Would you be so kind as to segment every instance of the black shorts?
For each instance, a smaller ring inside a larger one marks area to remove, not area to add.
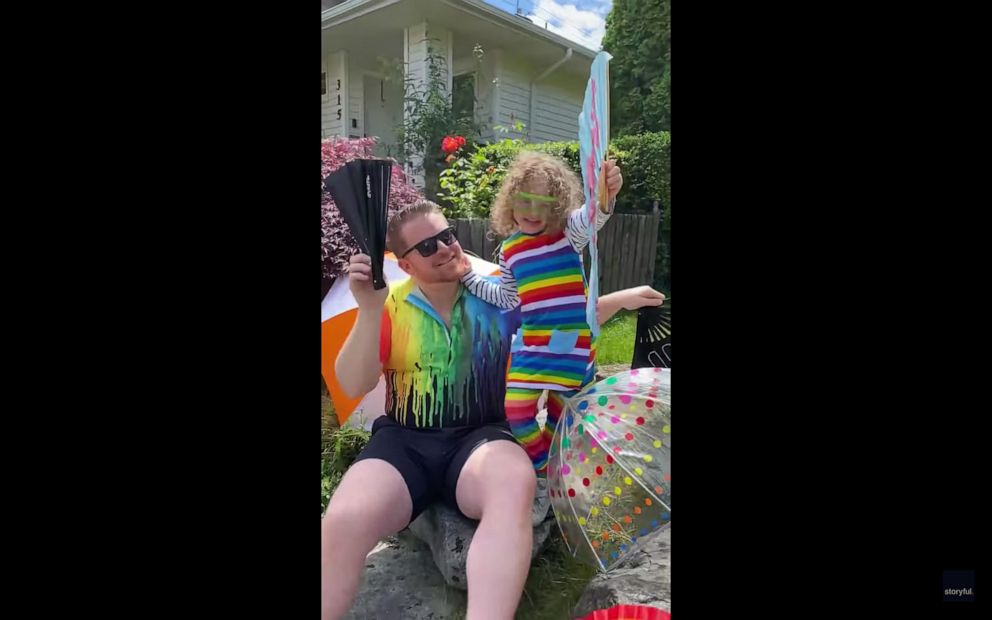
[[[462,514],[456,502],[456,485],[464,464],[475,449],[490,441],[505,440],[516,442],[506,421],[478,426],[459,427],[439,429],[418,429],[404,426],[384,414],[373,423],[371,440],[357,457],[356,461],[373,458],[384,460],[392,465],[399,471],[407,485],[413,504],[411,522],[438,498]]]

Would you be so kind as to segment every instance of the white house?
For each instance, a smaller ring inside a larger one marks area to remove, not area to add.
[[[403,120],[403,80],[389,77],[388,66],[397,67],[415,80],[425,77],[427,45],[446,58],[449,92],[475,92],[475,118],[485,129],[483,140],[494,138],[493,126],[511,127],[510,136],[537,142],[577,139],[579,114],[591,63],[596,52],[574,43],[521,16],[509,14],[480,0],[322,0],[322,110],[321,121],[322,137],[380,137],[379,155],[399,154],[394,128]],[[525,126],[522,133],[511,131],[518,120]],[[480,61],[473,51],[477,45],[484,51]],[[456,106],[472,100],[456,96]]]

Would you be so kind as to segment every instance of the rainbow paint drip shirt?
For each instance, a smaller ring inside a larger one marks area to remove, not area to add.
[[[386,386],[386,414],[405,426],[428,429],[478,425],[505,420],[504,400],[506,391],[506,374],[512,336],[521,323],[519,310],[505,311],[484,301],[461,286],[451,314],[450,331],[411,278],[392,286],[385,304],[380,342],[380,354]]]

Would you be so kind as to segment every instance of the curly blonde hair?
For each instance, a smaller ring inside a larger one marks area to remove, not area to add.
[[[556,232],[562,230],[569,213],[581,206],[584,200],[580,180],[564,161],[546,154],[530,151],[524,151],[519,154],[510,165],[491,210],[491,222],[493,230],[501,236],[508,236],[519,228],[513,216],[514,195],[525,190],[532,181],[547,181],[547,192],[557,200],[551,205],[548,220],[548,232]]]

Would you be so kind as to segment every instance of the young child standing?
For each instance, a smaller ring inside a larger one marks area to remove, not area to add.
[[[520,305],[521,326],[513,343],[505,403],[506,415],[513,434],[530,456],[539,477],[545,477],[549,446],[565,400],[594,379],[596,345],[586,320],[587,288],[581,258],[582,251],[589,242],[588,230],[583,217],[583,193],[579,179],[564,162],[545,154],[524,151],[511,164],[491,211],[492,226],[497,233],[506,236],[499,251],[500,281],[488,280],[470,270],[461,280],[474,295],[501,308],[510,309]],[[604,164],[607,179],[608,201],[597,209],[596,229],[600,229],[610,217],[616,197],[623,183],[620,169],[610,160]],[[547,421],[542,430],[536,420],[538,401],[544,389],[549,391]]]

